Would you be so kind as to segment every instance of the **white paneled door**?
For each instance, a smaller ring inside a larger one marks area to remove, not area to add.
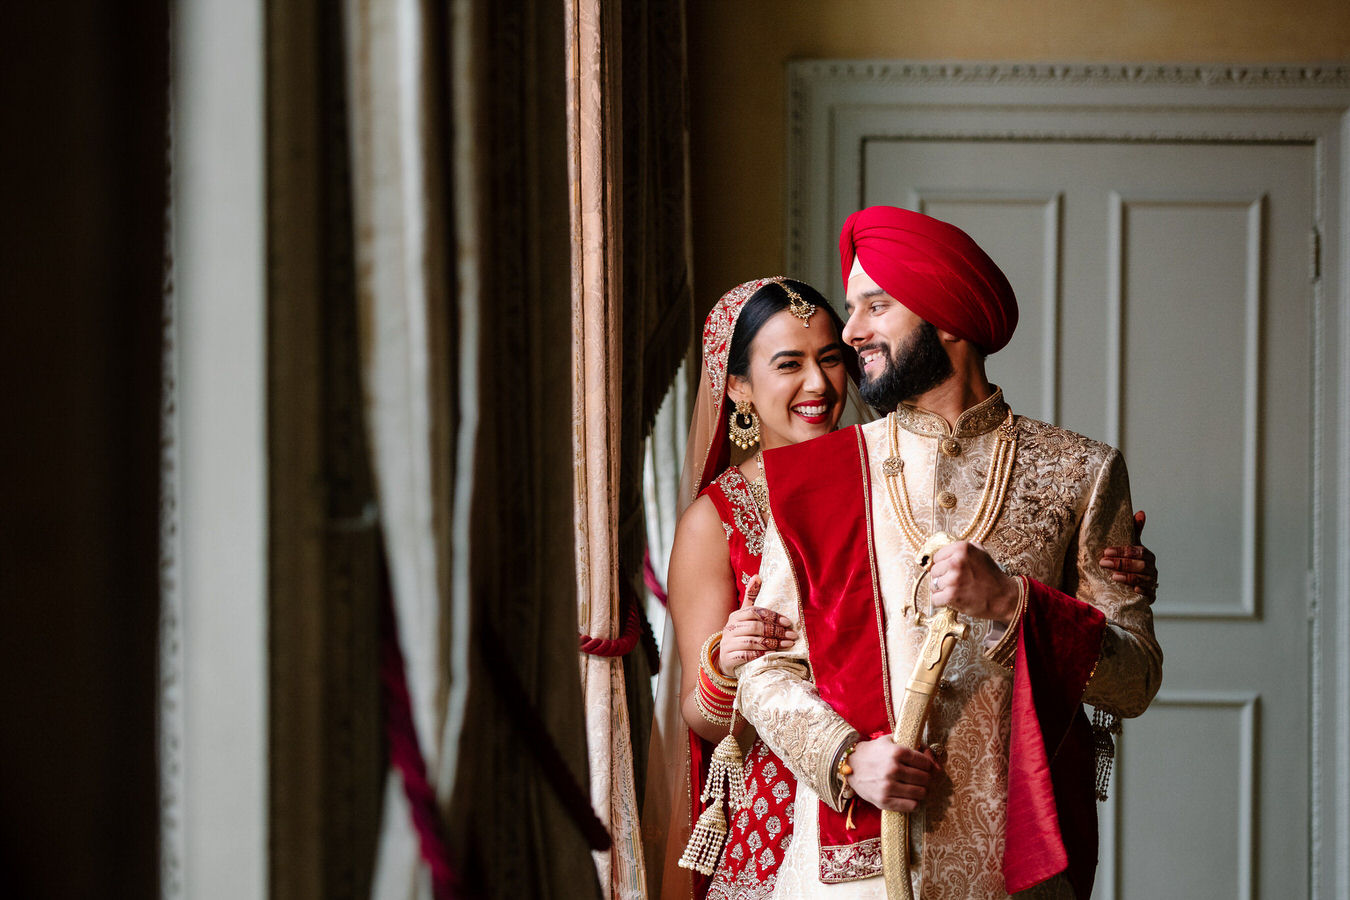
[[[1154,616],[1165,655],[1163,688],[1149,712],[1126,723],[1109,801],[1099,808],[1102,842],[1096,899],[1342,897],[1350,878],[1339,850],[1346,842],[1346,615],[1344,513],[1350,461],[1330,434],[1345,434],[1344,339],[1341,190],[1350,159],[1339,144],[1350,116],[1350,73],[935,64],[818,62],[797,64],[790,72],[789,270],[839,295],[837,229],[847,214],[863,205],[892,204],[931,214],[965,228],[1005,270],[1018,295],[1022,319],[1011,345],[988,362],[1014,409],[1121,447],[1129,466],[1135,505],[1150,514],[1144,540],[1158,553],[1161,586]]]
[[[1103,867],[1097,896],[1207,898],[1270,896],[1306,880],[1309,762],[1306,576],[1310,554],[1310,361],[1312,314],[1313,153],[1308,145],[893,140],[866,144],[864,202],[906,206],[955,223],[973,236],[1005,269],[1020,299],[1022,321],[1011,345],[989,361],[990,378],[1001,384],[1014,408],[1121,447],[1130,468],[1135,502],[1151,514],[1145,537],[1160,557],[1162,590],[1154,614],[1166,657],[1163,688],[1148,715],[1126,724],[1111,804],[1103,810]]]

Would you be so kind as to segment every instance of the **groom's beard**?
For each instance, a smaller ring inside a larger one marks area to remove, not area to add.
[[[860,389],[861,397],[866,403],[882,412],[890,412],[897,408],[901,402],[919,395],[939,385],[954,373],[953,367],[934,325],[925,321],[903,344],[887,357],[885,367],[881,373],[873,377],[864,376]],[[861,349],[875,349],[876,344]]]

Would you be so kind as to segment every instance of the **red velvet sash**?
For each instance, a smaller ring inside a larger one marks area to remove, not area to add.
[[[1086,900],[1091,892],[1097,860],[1098,842],[1094,786],[1095,763],[1091,731],[1080,701],[1100,655],[1105,618],[1101,610],[1029,578],[1028,604],[1021,619],[1014,668],[1004,872],[1006,890],[1015,894],[1064,871],[1079,899]]]
[[[765,452],[763,459],[772,512],[797,582],[801,623],[807,637],[811,668],[819,694],[862,735],[893,731],[884,639],[885,620],[872,555],[870,480],[866,447],[860,428],[856,425],[810,441]],[[820,803],[819,839],[822,852],[880,838],[880,810],[859,800],[854,809],[854,830],[845,828],[845,816]]]

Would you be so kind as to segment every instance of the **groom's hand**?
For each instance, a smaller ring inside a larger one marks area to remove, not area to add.
[[[978,543],[958,541],[946,545],[936,551],[930,579],[931,601],[934,607],[949,606],[968,616],[995,620],[1007,624],[1011,621],[1017,609],[1019,591],[1016,579],[1002,570]]]
[[[922,752],[896,744],[888,735],[871,740],[860,741],[848,759],[852,772],[846,781],[859,797],[879,808],[901,812],[912,812],[926,797],[929,784],[939,767],[931,752]]]

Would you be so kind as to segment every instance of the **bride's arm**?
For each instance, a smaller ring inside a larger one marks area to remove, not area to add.
[[[697,705],[697,682],[704,643],[713,633],[722,632],[719,675],[730,677],[735,664],[762,654],[766,648],[791,645],[793,635],[787,632],[787,621],[744,603],[745,591],[731,566],[726,532],[711,500],[702,496],[683,514],[676,531],[668,574],[669,604],[681,665],[681,710],[687,725],[704,739],[716,743],[727,735],[727,727],[708,720]]]

